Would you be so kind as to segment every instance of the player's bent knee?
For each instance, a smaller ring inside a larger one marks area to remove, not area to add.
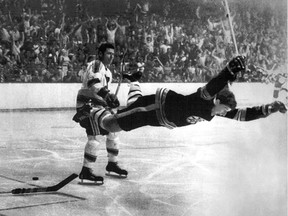
[[[100,143],[96,140],[95,136],[88,136],[88,140],[85,147],[85,152],[84,157],[88,159],[93,162],[94,161],[95,161],[97,156],[98,156],[100,149]]]
[[[111,133],[107,134],[106,138],[107,136],[107,139],[112,140],[118,140],[119,139],[117,133]]]
[[[101,126],[103,127],[103,129],[107,130],[107,131],[112,133],[122,131],[122,130],[119,125],[115,116],[113,115],[108,115],[110,116],[106,116],[102,121],[102,122]]]

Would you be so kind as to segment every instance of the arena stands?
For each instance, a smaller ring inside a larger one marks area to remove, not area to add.
[[[141,0],[137,1],[119,0],[100,1],[90,0],[73,0],[69,1],[61,0],[25,0],[21,1],[11,0],[0,0],[0,79],[2,83],[24,82],[41,83],[81,82],[81,77],[87,63],[97,57],[97,46],[108,41],[116,44],[115,58],[111,68],[114,74],[114,82],[118,80],[121,69],[135,69],[143,71],[143,78],[140,82],[208,82],[235,54],[234,44],[232,40],[226,11],[221,1],[207,1],[185,0],[180,2],[175,0],[164,1]],[[286,1],[278,0],[279,4],[273,8],[268,3],[259,6],[251,1],[230,1],[231,18],[238,48],[240,54],[246,55],[248,60],[248,70],[238,77],[238,82],[274,82],[278,73],[287,76],[287,18],[286,11],[280,5],[288,6]],[[122,62],[123,53],[126,49],[128,54]]]

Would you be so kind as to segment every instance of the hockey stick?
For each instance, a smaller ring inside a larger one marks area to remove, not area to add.
[[[119,79],[117,87],[115,92],[115,96],[117,96],[118,93],[122,82],[123,77],[122,79],[122,73],[120,76],[120,79]]]
[[[227,12],[229,23],[232,36],[233,42],[235,47],[236,55],[239,55],[239,51],[238,50],[235,36],[234,32],[231,18],[230,13],[230,12],[227,0],[225,0],[225,4]]]
[[[120,78],[118,82],[117,88],[115,92],[115,96],[117,96],[121,85],[123,79],[122,74],[124,70],[125,57],[127,53],[127,48],[123,54],[122,62],[121,71]]]
[[[73,180],[78,176],[77,174],[73,173],[73,174],[67,177],[67,178],[55,185],[47,187],[31,188],[17,188],[12,190],[11,193],[14,194],[34,193],[43,192],[55,192],[62,188]]]

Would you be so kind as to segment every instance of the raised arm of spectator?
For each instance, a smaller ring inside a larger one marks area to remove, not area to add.
[[[174,42],[174,26],[172,22],[171,24],[170,31],[171,35],[171,37],[170,35],[171,41],[170,40],[171,44],[171,46]]]
[[[214,26],[212,22],[210,20],[210,16],[207,20],[208,24],[207,27],[209,31],[214,31]]]
[[[21,40],[19,44],[19,48],[21,48],[24,44],[25,39],[25,35],[24,32],[21,32]]]
[[[28,10],[29,14],[28,15],[28,19],[29,23],[30,23],[32,16],[32,12],[30,7]]]
[[[152,28],[150,31],[150,32],[152,40],[153,45],[155,40],[156,34]]]
[[[169,36],[169,26],[167,24],[165,27],[165,36],[168,40]]]
[[[109,20],[106,16],[105,19],[106,20],[104,26],[105,24],[106,29],[108,29],[108,24]]]
[[[131,24],[129,20],[127,18],[126,23],[127,23],[126,27],[129,26],[131,26]]]
[[[216,53],[216,47],[211,53],[211,57],[213,57],[216,61],[220,59],[218,58],[220,57],[216,56],[215,51]]]
[[[143,43],[146,44],[147,44],[147,40],[148,34],[146,30],[145,29],[144,27],[143,30]]]
[[[221,26],[223,31],[226,31],[225,25],[223,19],[221,22]]]
[[[169,40],[168,41],[168,44],[171,45],[173,44],[174,32],[173,28],[173,24],[169,25],[171,26],[166,25],[168,26],[165,26],[165,39]],[[170,33],[169,31],[170,29]]]
[[[67,14],[63,13],[62,20],[60,26],[60,28],[61,32],[64,28],[66,23],[65,24],[65,19],[66,15]]]
[[[146,64],[148,57],[149,53],[147,53],[144,58],[144,63]]]
[[[128,19],[127,21],[125,18],[126,24],[122,23],[124,24],[119,24],[118,22],[118,18],[120,17],[118,17],[116,22],[116,26],[117,24],[119,28],[124,35],[126,35],[126,27],[129,27],[131,25]]]
[[[247,57],[250,53],[250,47],[251,45],[247,43],[248,44],[244,44],[246,45],[246,49],[244,50],[243,48],[243,52],[240,54]]]
[[[219,50],[220,49],[219,44],[221,42],[220,37],[217,37],[215,41],[216,50]],[[213,52],[215,50],[214,48]]]
[[[45,29],[44,27],[44,32],[45,36],[47,36],[47,32],[50,26],[50,20],[48,20],[48,21],[44,23]]]
[[[15,34],[14,36],[13,32],[11,36],[12,42],[11,50],[14,55],[16,60],[19,61],[20,61],[20,48],[23,46],[24,42],[24,32],[21,32],[22,36],[22,39],[18,45],[15,44]]]
[[[2,55],[3,55],[3,57],[8,61],[6,62],[11,62],[11,60],[9,56],[7,55],[10,51],[10,49],[4,49],[4,51]]]
[[[178,51],[176,51],[174,57],[172,61],[172,64],[176,64],[177,60],[178,62],[178,58],[179,56]]]
[[[9,20],[12,25],[13,23],[13,21],[11,15],[11,11],[9,9],[8,16]]]
[[[116,28],[115,26],[116,29],[120,27],[119,23],[118,22],[119,16],[117,16],[114,20],[115,25],[116,23]]]
[[[137,5],[135,7],[134,12],[138,9],[142,10],[142,8],[140,4],[138,2]]]
[[[85,31],[87,39],[87,43],[90,43],[90,37],[88,29],[86,27]]]

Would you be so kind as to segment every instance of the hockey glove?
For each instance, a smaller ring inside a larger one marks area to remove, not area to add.
[[[237,76],[237,74],[241,71],[245,71],[246,67],[246,57],[244,56],[238,56],[234,58],[228,63],[229,64],[225,67],[224,72],[226,68],[229,75],[229,80],[232,81],[236,80]]]
[[[77,113],[73,116],[73,120],[78,123],[82,121],[90,116],[90,111],[92,108],[92,107],[90,103],[88,103],[86,104],[80,108],[77,108]]]
[[[286,113],[287,112],[287,108],[286,107],[283,103],[279,101],[275,101],[275,102],[268,104],[264,106],[264,111],[263,111],[265,115],[270,115],[268,114],[274,113],[278,111],[282,113]]]
[[[235,75],[239,72],[245,70],[246,68],[246,57],[244,56],[238,55],[240,56],[238,56],[234,58],[228,63],[227,67],[229,71],[229,72]]]
[[[120,104],[118,99],[116,95],[112,94],[107,87],[104,87],[99,90],[98,95],[102,97],[106,102],[108,107],[112,108],[116,108],[119,107]]]
[[[111,108],[115,108],[119,107],[120,103],[116,95],[114,94],[112,94],[108,93],[105,98],[104,98],[107,103],[107,105]]]

